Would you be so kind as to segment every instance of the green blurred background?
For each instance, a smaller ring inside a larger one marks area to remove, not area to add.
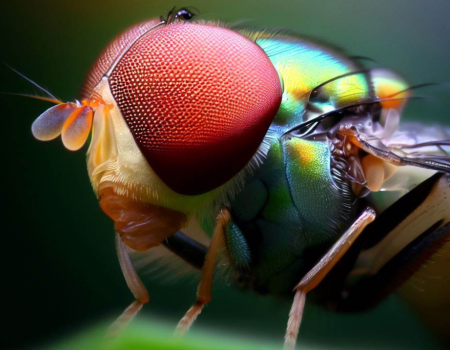
[[[30,130],[31,122],[50,105],[45,103],[18,97],[1,95],[1,119],[5,121],[1,141],[1,192],[4,220],[1,228],[1,306],[0,349],[52,348],[57,349],[88,349],[97,346],[105,326],[132,301],[117,262],[111,222],[101,213],[87,177],[84,152],[70,153],[59,142],[43,143],[33,140]],[[249,25],[261,27],[284,27],[331,43],[355,55],[367,56],[401,73],[413,83],[450,81],[449,0],[388,0],[212,1],[188,0],[184,3],[150,0],[110,1],[0,0],[0,59],[47,88],[63,100],[75,99],[85,75],[93,61],[109,40],[133,23],[164,14],[173,6],[195,6],[208,18],[217,18],[227,22],[249,20]],[[214,299],[195,324],[193,333],[182,343],[170,341],[163,345],[176,323],[195,299],[196,280],[184,280],[170,284],[159,279],[146,278],[152,301],[115,345],[117,349],[212,348],[212,344],[219,349],[281,348],[290,301],[258,296],[238,291],[228,284],[217,283],[214,288]],[[360,315],[336,316],[309,304],[300,335],[302,344],[314,348],[438,348],[437,344],[414,315],[397,299],[391,298],[373,312]],[[413,102],[406,111],[407,119],[450,124],[450,90],[430,87],[422,93],[434,97],[431,101]],[[34,89],[5,67],[0,67],[0,92],[35,93]]]

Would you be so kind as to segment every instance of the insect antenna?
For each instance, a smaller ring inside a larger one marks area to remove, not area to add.
[[[302,134],[306,135],[305,131],[308,132],[314,131],[318,124],[320,122],[329,117],[334,115],[339,112],[345,109],[361,105],[366,105],[375,103],[392,101],[405,100],[421,100],[428,99],[428,97],[420,96],[404,96],[406,97],[390,98],[371,98],[360,101],[356,103],[350,104],[329,112],[320,115],[312,119],[293,127],[285,132],[282,136],[286,136],[290,134],[295,131],[299,130],[303,131]]]
[[[312,93],[322,87],[330,83],[345,77],[361,74],[366,74],[370,73],[373,69],[360,69],[362,70],[358,70],[351,72],[350,72],[336,76],[318,85],[314,88],[312,89]]]
[[[35,82],[6,63],[2,63],[14,72],[21,77],[30,83],[44,93],[49,98],[53,101],[58,101],[58,103],[61,103],[61,101],[47,90]],[[17,95],[22,96],[32,97],[35,98],[40,99],[39,96],[17,94]],[[47,99],[42,99],[45,100]]]
[[[56,104],[61,104],[64,103],[60,100],[49,97],[40,96],[28,94],[16,93],[4,92],[0,92],[0,94],[13,96],[17,96],[35,99]]]
[[[346,73],[341,75],[336,76],[318,85],[311,90],[310,97],[310,101],[319,95],[319,90],[326,85],[342,78],[354,75],[363,74],[369,74],[377,70],[376,69],[364,69]],[[389,98],[393,98],[405,92],[410,91],[417,90],[421,88],[432,86],[446,86],[450,84],[449,82],[440,82],[436,83],[424,83],[411,86],[405,89],[400,90],[386,97]],[[409,97],[404,99],[410,100],[409,99],[433,100],[431,97],[426,97],[422,96],[418,98],[413,98]],[[373,102],[377,102],[390,101],[385,99],[379,99],[376,101],[374,100]],[[371,103],[370,100],[365,99],[362,103]],[[373,96],[376,100],[379,97]]]
[[[366,56],[362,56],[357,55],[353,56],[348,57],[352,60],[366,61],[374,63],[379,63],[376,60]]]
[[[435,86],[449,86],[450,84],[450,82],[438,82],[436,83],[425,83],[414,85],[411,86],[403,90],[397,92],[391,95],[389,95],[389,97],[393,97],[402,93],[419,89],[426,87]]]
[[[168,13],[166,18],[163,18],[165,17],[161,15],[160,17],[160,21],[165,23],[166,24],[170,24],[172,21],[174,17],[174,14],[176,7],[175,5]]]

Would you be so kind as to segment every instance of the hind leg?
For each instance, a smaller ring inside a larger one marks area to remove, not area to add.
[[[284,349],[293,349],[295,346],[304,309],[306,298],[306,294],[317,286],[344,255],[348,250],[367,225],[375,219],[375,213],[373,209],[367,208],[341,237],[320,260],[301,280],[295,288],[295,295],[293,304],[289,316],[288,325],[286,331]]]

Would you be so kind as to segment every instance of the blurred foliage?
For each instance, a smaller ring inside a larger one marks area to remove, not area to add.
[[[263,343],[249,340],[229,334],[228,335],[194,331],[187,335],[181,338],[173,336],[173,330],[167,325],[162,325],[154,321],[135,321],[116,339],[106,341],[104,338],[106,327],[99,326],[72,337],[69,340],[57,342],[57,344],[40,349],[43,350],[57,350],[61,349],[70,350],[76,350],[80,349],[87,350],[93,349],[112,350],[139,350],[143,349],[162,350],[209,350],[213,349],[218,350],[263,350],[280,349],[275,343],[267,342]],[[303,347],[306,350],[310,347]]]
[[[3,201],[2,249],[2,317],[5,321],[0,331],[0,349],[34,348],[52,343],[52,349],[87,349],[100,340],[106,314],[111,321],[132,300],[117,263],[111,222],[100,212],[86,173],[84,152],[70,153],[57,142],[43,143],[33,140],[30,130],[31,122],[49,106],[45,103],[11,96],[0,95],[3,134],[1,138],[2,164],[0,193]],[[237,1],[190,0],[176,5],[197,7],[205,18],[217,18],[233,24],[246,19],[249,26],[266,27],[284,27],[331,43],[359,56],[367,56],[407,77],[413,83],[450,81],[449,1],[397,0],[362,1],[358,0],[259,0]],[[122,30],[137,22],[166,13],[175,4],[160,0],[134,0],[126,2],[118,0],[79,1],[63,0],[0,0],[0,59],[44,86],[65,101],[75,99],[85,75],[95,58],[108,42]],[[266,343],[281,346],[291,301],[239,292],[231,286],[216,283],[213,291],[214,299],[195,324],[194,334],[179,343],[168,341],[166,348],[229,348],[263,349]],[[333,315],[308,304],[301,332],[301,343],[316,347],[393,348],[424,349],[437,346],[414,315],[393,297],[376,310],[362,315]],[[156,349],[169,338],[171,330],[156,327],[162,323],[174,326],[195,299],[196,280],[185,280],[168,284],[164,279],[146,279],[152,300],[137,320],[114,345],[113,349]],[[450,101],[448,91],[435,87],[422,92],[435,98],[430,102],[412,102],[405,112],[406,118],[431,122],[438,121],[449,124]],[[35,93],[35,89],[6,68],[0,67],[0,92]],[[241,338],[250,339],[252,346]]]

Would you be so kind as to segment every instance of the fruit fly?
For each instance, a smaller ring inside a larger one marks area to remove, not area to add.
[[[179,333],[186,333],[211,297],[211,287],[219,257],[235,276],[236,284],[262,294],[293,295],[285,339],[285,348],[295,347],[306,298],[337,311],[348,312],[369,309],[418,273],[424,261],[433,259],[449,234],[450,159],[446,150],[450,144],[445,130],[400,122],[402,110],[414,91],[402,77],[387,69],[369,69],[344,53],[294,34],[264,29],[232,29],[222,22],[198,20],[185,8],[172,10],[166,18],[153,19],[132,27],[109,44],[92,67],[82,88],[80,101],[62,102],[49,93],[47,100],[56,104],[38,117],[32,126],[33,136],[44,141],[61,137],[65,148],[74,151],[81,149],[92,134],[86,160],[89,177],[102,210],[114,223],[118,259],[126,281],[136,299],[111,326],[110,334],[117,334],[149,300],[149,295],[131,262],[130,251],[151,253],[159,248],[202,271],[196,301],[176,326]],[[211,238],[206,246],[196,237],[205,233]]]

